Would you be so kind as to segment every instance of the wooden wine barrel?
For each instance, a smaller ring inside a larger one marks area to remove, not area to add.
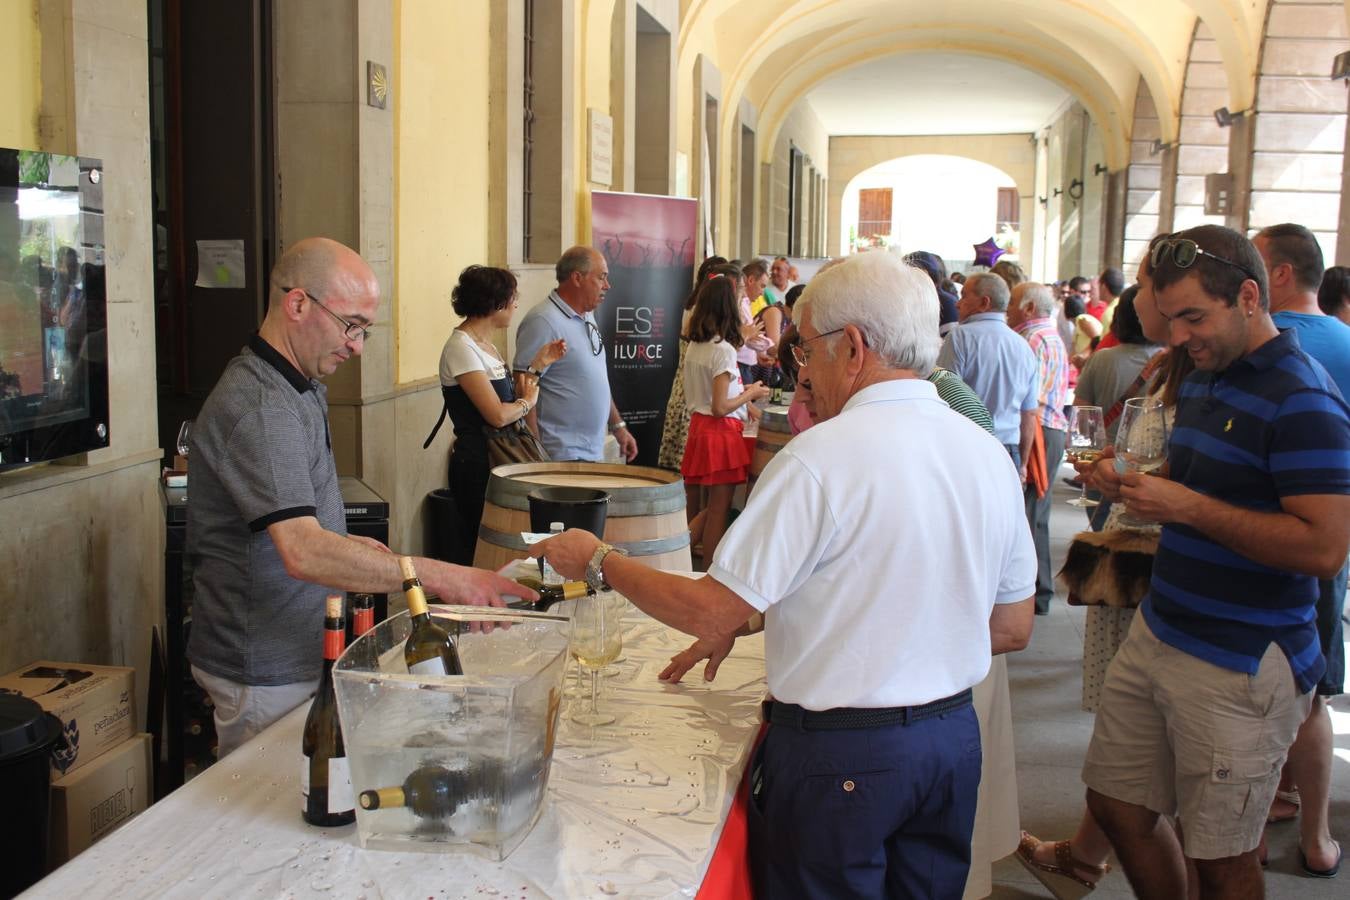
[[[662,469],[625,465],[582,462],[544,462],[497,466],[490,475],[474,558],[474,566],[496,570],[510,561],[528,555],[519,533],[530,531],[528,492],[543,486],[568,486],[600,489],[610,493],[604,539],[655,569],[688,570],[692,568],[685,508],[684,482],[678,474]]]
[[[767,466],[779,449],[787,443],[792,437],[787,415],[787,407],[771,406],[764,411],[759,423],[758,436],[750,470],[750,479],[752,484]]]

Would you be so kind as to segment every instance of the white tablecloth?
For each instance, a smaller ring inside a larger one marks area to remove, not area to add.
[[[628,619],[620,674],[606,679],[602,705],[618,715],[617,723],[590,730],[567,719],[572,704],[589,701],[587,691],[569,698],[564,705],[543,814],[523,843],[501,864],[464,852],[424,853],[362,850],[354,825],[328,830],[307,826],[300,817],[300,736],[308,703],[33,887],[25,898],[363,898],[367,900],[414,898],[693,897],[706,871],[760,722],[760,703],[765,693],[762,636],[740,639],[712,685],[703,683],[701,664],[678,686],[663,686],[655,676],[691,639],[633,610]],[[974,696],[984,744],[984,767],[966,898],[985,897],[991,892],[990,863],[1016,849],[1018,813],[1006,661],[999,656]]]
[[[619,716],[616,724],[589,729],[567,719],[571,703],[589,702],[588,690],[564,703],[544,810],[532,832],[502,864],[464,852],[428,853],[363,850],[353,825],[327,830],[306,826],[300,815],[300,739],[307,703],[32,888],[27,896],[50,898],[367,898],[433,898],[650,897],[693,896],[702,880],[758,729],[764,688],[762,638],[742,639],[710,687],[698,676],[677,687],[663,686],[655,676],[690,639],[634,611],[628,622],[620,674],[606,678],[601,705]]]

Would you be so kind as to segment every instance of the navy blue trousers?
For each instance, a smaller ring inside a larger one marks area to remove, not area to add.
[[[982,757],[978,723],[972,706],[929,719],[874,729],[807,731],[780,725],[771,725],[752,765],[752,793],[748,817],[751,865],[757,898],[818,898],[836,900],[847,898],[961,898],[967,879]]]

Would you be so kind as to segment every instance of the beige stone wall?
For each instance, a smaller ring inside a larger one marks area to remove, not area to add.
[[[1154,141],[1161,139],[1161,125],[1151,93],[1141,77],[1136,100],[1132,133],[1130,164],[1127,169],[1123,265],[1127,277],[1133,277],[1151,238],[1167,225],[1171,218],[1164,220],[1162,213],[1164,204],[1163,173],[1164,151],[1160,148],[1155,154]],[[1175,185],[1169,185],[1168,195]]]
[[[42,0],[37,4],[43,53],[39,105],[21,109],[20,120],[38,122],[40,148],[99,157],[104,160],[110,380],[110,447],[63,463],[0,475],[0,522],[5,523],[0,548],[0,601],[15,639],[0,643],[0,668],[5,671],[39,657],[135,666],[143,727],[151,626],[162,621],[163,522],[157,483],[159,453],[156,421],[148,127],[146,6],[134,0]],[[24,135],[0,132],[0,142],[31,143]],[[0,18],[0,32],[11,24]]]
[[[1328,264],[1335,259],[1341,201],[1341,175],[1346,134],[1346,84],[1328,78],[1334,56],[1350,48],[1343,3],[1293,3],[1286,0],[1271,0],[1257,86],[1251,169],[1251,195],[1247,226],[1252,230],[1288,221],[1304,224],[1316,234]]]
[[[1172,229],[1180,230],[1203,224],[1224,224],[1224,217],[1204,214],[1205,174],[1229,171],[1229,130],[1219,127],[1213,115],[1214,110],[1229,105],[1229,85],[1218,44],[1207,26],[1197,21],[1188,61],[1182,95],[1179,140],[1176,155],[1175,196],[1172,215]]]

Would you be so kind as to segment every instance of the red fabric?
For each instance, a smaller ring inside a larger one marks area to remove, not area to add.
[[[752,446],[743,436],[743,424],[739,418],[692,413],[681,469],[681,474],[687,484],[704,485],[739,484],[747,482]]]
[[[1103,335],[1096,349],[1101,350],[1106,349],[1112,346],[1118,346],[1119,342],[1113,333],[1109,331]]]
[[[1085,308],[1086,313],[1092,316],[1100,321],[1106,310],[1109,304],[1096,300],[1090,300],[1085,304]]]
[[[749,799],[751,767],[748,763],[738,787],[707,872],[696,894],[696,900],[751,900],[754,895],[751,881],[749,860],[747,807]],[[753,761],[759,744],[763,739],[767,726],[765,722],[761,727],[747,760]]]
[[[1029,457],[1027,469],[1028,473],[1027,483],[1035,488],[1038,499],[1043,498],[1050,486],[1047,465],[1043,427],[1041,422],[1038,418]]]

